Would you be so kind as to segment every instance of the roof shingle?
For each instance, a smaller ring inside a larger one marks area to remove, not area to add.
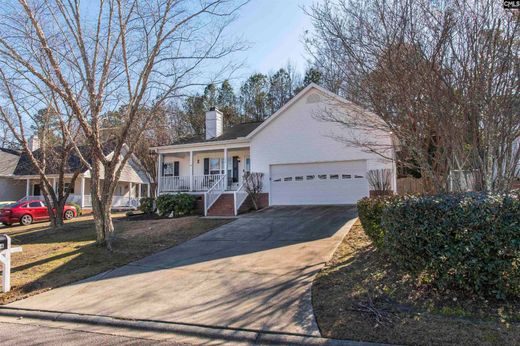
[[[204,135],[195,135],[188,137],[181,138],[169,145],[177,145],[197,143],[212,142],[230,140],[236,139],[240,138],[245,137],[259,126],[264,121],[258,121],[252,122],[241,123],[234,125],[229,128],[225,129],[221,136],[206,140]]]
[[[33,165],[28,155],[24,152],[21,154],[13,174],[21,176],[28,175],[39,175],[38,170]],[[70,154],[64,173],[67,174],[86,171],[86,168],[74,149]],[[78,147],[84,158],[90,163],[92,158],[90,147],[86,145]],[[46,174],[59,174],[60,169],[57,164],[52,165],[52,160],[49,160],[46,170]],[[106,155],[110,154],[114,149],[114,142],[106,142],[103,147],[103,153]],[[54,147],[51,155],[47,157],[53,157],[51,156],[60,157],[61,155],[62,147]],[[37,160],[41,160],[42,156],[42,151],[40,149],[33,151],[33,153]]]

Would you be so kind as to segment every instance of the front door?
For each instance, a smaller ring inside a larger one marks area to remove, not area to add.
[[[39,184],[35,184],[33,188],[33,195],[35,196],[39,196],[41,195],[40,186]]]
[[[239,157],[237,156],[233,156],[232,163],[232,182],[235,183],[239,181]]]

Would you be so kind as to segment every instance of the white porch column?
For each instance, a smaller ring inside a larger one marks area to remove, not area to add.
[[[81,176],[80,183],[80,206],[83,210],[84,206],[84,198],[85,184],[85,180],[84,176]]]
[[[26,179],[26,197],[29,197],[30,195],[30,189],[31,185],[30,183],[30,179]]]
[[[157,198],[160,194],[161,190],[162,179],[161,178],[162,172],[163,156],[164,155],[159,153],[158,156],[157,178],[157,192],[156,194]]]
[[[135,185],[137,186],[137,196],[140,201],[141,198],[141,191],[142,185],[140,184]]]
[[[54,192],[57,193],[56,182],[56,178],[52,178],[52,187]]]
[[[150,198],[151,196],[151,185],[149,182],[147,185],[147,197]]]
[[[193,157],[193,151],[190,151],[189,165],[190,181],[190,191],[193,191]]]
[[[134,185],[131,181],[129,184],[129,195],[128,202],[129,200],[130,202],[133,197],[133,187]]]
[[[227,148],[224,148],[224,174],[227,174],[228,172],[228,153]],[[226,177],[225,182],[226,189],[227,191],[228,183],[228,177]]]

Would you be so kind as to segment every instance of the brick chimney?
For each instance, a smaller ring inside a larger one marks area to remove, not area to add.
[[[222,135],[223,131],[223,113],[219,111],[216,107],[212,107],[209,111],[207,111],[205,115],[205,120],[206,130],[205,132],[206,136],[206,140],[208,140]]]

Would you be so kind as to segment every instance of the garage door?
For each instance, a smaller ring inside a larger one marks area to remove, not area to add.
[[[368,195],[369,189],[366,177],[366,161],[350,161],[319,163],[311,163],[280,165],[271,165],[271,205],[302,205],[325,204],[354,204],[363,197]]]

